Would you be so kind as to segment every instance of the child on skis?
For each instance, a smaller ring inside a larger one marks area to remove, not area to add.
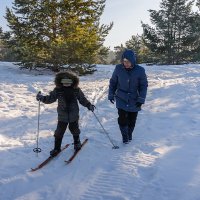
[[[53,156],[57,155],[61,150],[61,145],[63,137],[68,125],[70,131],[73,136],[74,142],[74,150],[76,151],[80,149],[81,149],[81,144],[79,135],[80,131],[78,122],[79,118],[79,109],[78,102],[85,107],[89,110],[93,112],[95,108],[95,106],[93,105],[87,100],[82,91],[78,86],[79,84],[79,78],[74,73],[70,72],[61,72],[56,75],[55,80],[55,84],[56,86],[53,91],[50,92],[49,95],[43,96],[40,91],[36,97],[37,100],[42,102],[46,104],[50,104],[58,100],[58,108],[57,106],[58,120],[57,127],[54,134],[55,140],[54,149],[50,151],[50,155]]]

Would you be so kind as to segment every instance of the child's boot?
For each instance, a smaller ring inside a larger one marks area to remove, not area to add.
[[[54,149],[50,151],[50,156],[54,157],[55,156],[59,153],[60,153],[61,149],[61,145],[62,139],[58,138],[55,138],[55,140]]]
[[[80,140],[79,135],[77,136],[73,136],[74,140],[74,150],[77,151],[81,149],[81,144]]]

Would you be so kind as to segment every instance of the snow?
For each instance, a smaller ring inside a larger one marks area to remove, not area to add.
[[[64,200],[165,200],[200,200],[200,134],[199,130],[200,124],[200,64],[191,64],[179,66],[144,66],[148,75],[149,85],[146,103],[139,114],[132,142],[127,145],[122,145],[120,132],[117,123],[117,110],[107,99],[108,83],[113,71],[114,66],[99,65],[96,74],[80,77],[80,86],[89,100],[97,106],[95,113],[114,142],[120,149],[114,149],[93,114],[85,108],[80,105],[80,117],[81,139],[89,138],[88,142],[71,164],[67,165],[63,162],[74,152],[72,145],[41,170],[34,172],[30,172],[31,167],[35,167],[49,156],[49,152],[52,148],[54,140],[53,136],[57,121],[56,103],[48,105],[41,104],[39,146],[43,151],[37,155],[32,151],[36,146],[38,111],[38,103],[35,99],[36,94],[40,89],[45,95],[54,88],[54,75],[50,73],[44,76],[41,72],[30,72],[23,70],[19,70],[17,66],[11,63],[0,62],[0,170],[0,200],[53,200],[57,199]],[[62,144],[72,143],[72,137],[67,129]]]

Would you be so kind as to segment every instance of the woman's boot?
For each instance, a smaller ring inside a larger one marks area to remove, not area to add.
[[[128,130],[128,126],[120,126],[120,128],[122,136],[122,140],[124,144],[128,144],[129,140]]]
[[[133,140],[132,139],[132,135],[134,128],[135,127],[128,127],[128,133],[129,141]]]

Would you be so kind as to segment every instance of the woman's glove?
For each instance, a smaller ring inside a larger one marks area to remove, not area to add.
[[[136,107],[140,108],[142,105],[142,103],[138,102],[136,102],[135,106],[136,104]]]

